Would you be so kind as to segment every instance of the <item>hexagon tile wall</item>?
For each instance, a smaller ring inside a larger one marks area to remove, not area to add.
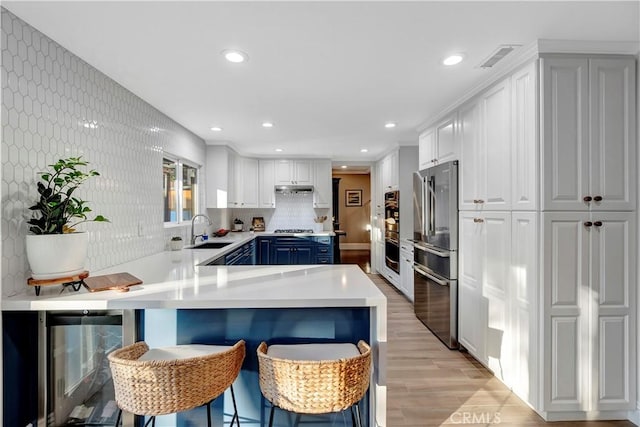
[[[29,273],[24,244],[29,214],[28,208],[36,198],[35,183],[36,173],[63,156],[83,156],[101,175],[86,184],[81,195],[90,202],[93,210],[108,217],[112,222],[108,224],[86,224],[90,242],[88,270],[97,270],[164,250],[165,244],[162,204],[162,155],[164,148],[176,140],[204,145],[204,141],[47,37],[5,9],[1,8],[2,153],[2,231],[2,296],[8,296],[24,291]],[[139,238],[138,224],[144,224],[145,234]]]

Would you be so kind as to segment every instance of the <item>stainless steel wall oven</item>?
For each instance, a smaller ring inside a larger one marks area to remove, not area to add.
[[[397,273],[399,273],[399,220],[399,191],[393,191],[385,193],[385,265]]]

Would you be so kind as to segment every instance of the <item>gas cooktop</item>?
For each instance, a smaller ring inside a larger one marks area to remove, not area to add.
[[[311,229],[278,229],[274,230],[274,233],[313,233],[313,230]]]

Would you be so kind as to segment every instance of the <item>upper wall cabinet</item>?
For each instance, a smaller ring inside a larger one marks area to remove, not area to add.
[[[227,208],[229,188],[230,164],[232,154],[228,148],[224,146],[206,146],[206,208]]]
[[[542,196],[543,210],[588,210],[627,211],[635,209],[636,201],[634,161],[636,157],[635,138],[636,121],[635,104],[635,60],[623,58],[608,59],[600,58],[566,58],[550,57],[541,59],[542,95],[542,159],[543,175]]]
[[[313,185],[313,162],[310,160],[275,160],[275,185]]]
[[[460,197],[460,210],[509,210],[511,206],[511,142],[510,79],[506,79],[483,93],[474,101],[462,108],[460,112],[459,131],[461,146],[461,165],[462,173]]]
[[[443,120],[433,128],[422,133],[419,138],[419,167],[421,170],[435,165],[439,163],[458,159],[459,152],[456,126],[456,112]]]
[[[383,192],[398,190],[399,184],[399,154],[398,150],[395,150],[390,153],[381,160],[381,176]]]
[[[275,208],[275,160],[259,160],[259,208]]]
[[[314,182],[313,205],[314,208],[331,208],[332,204],[332,169],[330,160],[318,160],[313,162],[314,164]]]
[[[228,207],[237,208],[258,208],[258,160],[255,159],[242,157],[237,155],[232,155],[229,162],[230,170],[230,188],[228,202]]]

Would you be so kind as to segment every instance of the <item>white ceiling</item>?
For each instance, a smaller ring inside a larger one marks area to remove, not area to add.
[[[329,157],[335,160],[368,161],[376,159],[397,144],[417,144],[416,127],[487,77],[488,71],[476,68],[499,44],[528,44],[537,39],[639,41],[639,2],[546,1],[542,2],[425,2],[267,2],[189,2],[3,1],[3,6],[210,143],[227,143],[243,154],[263,156],[298,156]],[[246,64],[227,63],[219,52],[231,48],[242,49],[251,57]],[[443,57],[452,52],[463,52],[467,58],[463,63],[449,69],[440,64]],[[276,127],[264,130],[260,124],[267,119],[274,122]],[[384,129],[385,121],[398,122],[395,130]],[[214,124],[223,127],[222,133],[209,130]]]

